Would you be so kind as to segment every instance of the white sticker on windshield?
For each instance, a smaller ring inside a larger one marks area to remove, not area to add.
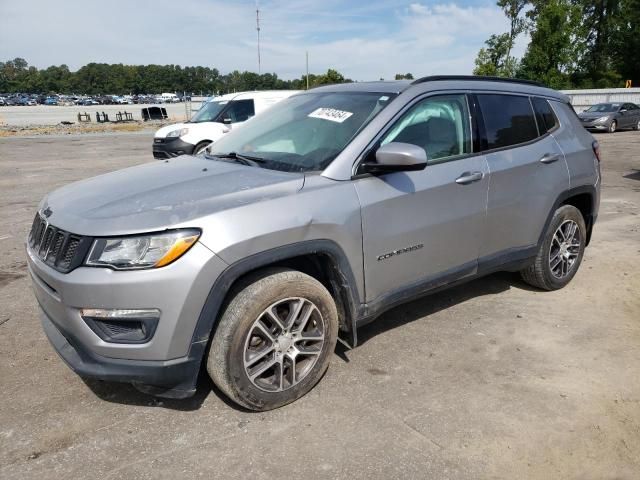
[[[322,119],[327,120],[338,123],[342,123],[354,113],[331,108],[321,107],[310,113],[307,117]]]

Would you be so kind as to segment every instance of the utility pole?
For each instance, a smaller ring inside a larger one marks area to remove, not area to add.
[[[260,26],[259,11],[259,7],[258,0],[256,0],[256,22],[257,38],[258,60],[258,74],[261,75],[261,65],[260,44]]]
[[[308,51],[306,51],[306,90],[310,89],[309,88],[309,66]]]

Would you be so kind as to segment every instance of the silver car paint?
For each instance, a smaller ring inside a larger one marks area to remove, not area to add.
[[[35,295],[42,308],[53,322],[71,331],[92,351],[105,357],[141,360],[169,360],[186,356],[191,343],[193,331],[201,309],[211,288],[212,282],[228,266],[201,243],[197,243],[180,260],[158,270],[136,271],[116,271],[105,268],[80,267],[67,274],[58,273],[28,251],[28,267],[32,280]],[[80,308],[159,308],[161,314],[156,333],[147,344],[117,344],[105,342],[92,331],[80,316]]]
[[[376,177],[368,177],[355,180],[355,185],[362,207],[363,244],[367,302],[371,302],[379,296],[420,280],[468,263],[474,264],[473,274],[477,261],[480,236],[486,212],[487,178],[488,169],[485,156],[473,156],[462,159],[427,166],[425,170],[413,172],[402,172]],[[464,172],[480,171],[485,175],[482,180],[466,185],[457,185],[456,180]],[[378,260],[378,256],[397,249],[421,244],[425,247],[385,260]]]
[[[530,247],[536,245],[550,210],[560,194],[569,189],[569,178],[563,154],[552,136],[548,135],[530,143],[494,152],[488,153],[487,157],[490,173],[486,221],[483,225],[481,248],[479,257],[487,257],[511,249]],[[546,155],[558,155],[558,161],[546,164],[540,161]]]
[[[134,167],[73,184],[51,193],[39,206],[53,210],[49,223],[74,233],[92,236],[114,236],[193,226],[203,230],[199,242],[177,262],[157,270],[116,272],[110,269],[81,267],[67,274],[59,274],[29,253],[28,261],[37,298],[49,317],[70,329],[92,350],[107,357],[153,360],[179,359],[187,353],[197,319],[213,282],[231,264],[272,248],[312,239],[333,240],[344,252],[356,282],[357,297],[363,302],[375,299],[390,290],[468,263],[473,266],[479,257],[503,247],[533,244],[558,190],[570,186],[564,161],[543,167],[534,162],[554,147],[553,137],[561,143],[569,165],[572,185],[597,185],[588,133],[572,124],[566,107],[552,101],[562,126],[550,137],[501,154],[476,155],[429,167],[423,171],[353,179],[354,168],[372,139],[415,98],[433,92],[468,91],[514,92],[567,100],[563,95],[544,88],[490,82],[438,81],[410,86],[406,81],[332,86],[324,90],[363,90],[400,94],[368,125],[321,174],[291,174],[188,156]],[[147,344],[129,345],[102,342],[79,317],[78,308],[158,308],[163,312],[155,337]],[[419,252],[410,252],[379,263],[377,256],[416,243],[425,244]],[[463,187],[454,181],[462,172],[476,170],[483,172],[483,180]],[[505,227],[505,217],[514,222],[522,232]],[[522,173],[507,171],[511,161]],[[520,190],[530,191],[534,198],[525,199]],[[536,221],[528,223],[527,215],[534,215]],[[487,212],[487,202],[496,212]]]
[[[593,136],[582,127],[578,118],[568,105],[557,102],[550,102],[561,123],[564,127],[553,133],[554,138],[557,140],[565,155],[568,167],[571,188],[584,185],[597,185],[599,181],[599,164],[595,162],[591,147],[594,140]],[[595,199],[599,201],[599,196]]]
[[[305,175],[262,169],[250,168],[239,164],[208,160],[203,157],[184,157],[144,164],[70,184],[51,193],[40,208],[51,206],[53,214],[48,218],[51,224],[79,235],[100,236],[124,235],[186,226],[203,228],[205,236],[210,233],[203,219],[219,212],[270,199],[289,195],[298,191],[303,185]]]

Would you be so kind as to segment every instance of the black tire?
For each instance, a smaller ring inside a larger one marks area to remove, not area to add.
[[[200,151],[212,143],[211,141],[206,140],[200,142],[195,146],[193,151],[193,155],[197,155]]]
[[[280,407],[296,400],[310,391],[319,381],[327,370],[337,340],[338,326],[338,317],[335,302],[325,287],[314,278],[297,271],[277,268],[266,270],[248,278],[230,292],[231,297],[220,319],[212,341],[207,360],[207,370],[215,385],[234,402],[250,410],[265,411]],[[282,391],[265,391],[252,382],[245,368],[245,349],[256,320],[262,317],[266,309],[276,303],[291,298],[301,298],[313,302],[321,316],[324,334],[324,339],[317,358],[299,382]]]
[[[575,275],[581,263],[584,252],[587,232],[584,219],[580,211],[572,205],[565,205],[556,210],[547,230],[534,262],[533,264],[520,272],[524,281],[533,286],[548,291],[560,289],[567,285]],[[559,278],[553,272],[550,264],[551,260],[550,256],[555,234],[561,225],[565,225],[567,221],[573,221],[577,226],[577,233],[579,236],[579,249],[578,254],[566,275]]]
[[[615,120],[613,120],[610,125],[608,131],[608,133],[615,133],[615,132],[617,129],[617,121]]]
[[[633,128],[633,130],[638,131],[640,130],[640,118],[636,123]]]

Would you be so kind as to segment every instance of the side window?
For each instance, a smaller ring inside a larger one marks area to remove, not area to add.
[[[471,153],[471,138],[469,122],[469,112],[465,94],[430,97],[421,101],[409,109],[383,137],[381,145],[393,142],[399,142],[412,144],[424,148],[427,153],[428,163],[437,163],[445,160],[450,157]]]
[[[527,142],[536,138],[538,134],[533,111],[528,97],[522,96],[494,94],[477,94],[486,129],[488,149],[500,148]]]
[[[547,132],[552,130],[556,127],[558,123],[554,113],[548,101],[542,98],[534,97],[532,101],[540,134],[543,135]]]
[[[229,109],[225,112],[224,116],[230,118],[232,123],[242,122],[247,120],[251,117],[255,115],[254,102],[253,100],[239,100],[237,101],[232,101]]]

